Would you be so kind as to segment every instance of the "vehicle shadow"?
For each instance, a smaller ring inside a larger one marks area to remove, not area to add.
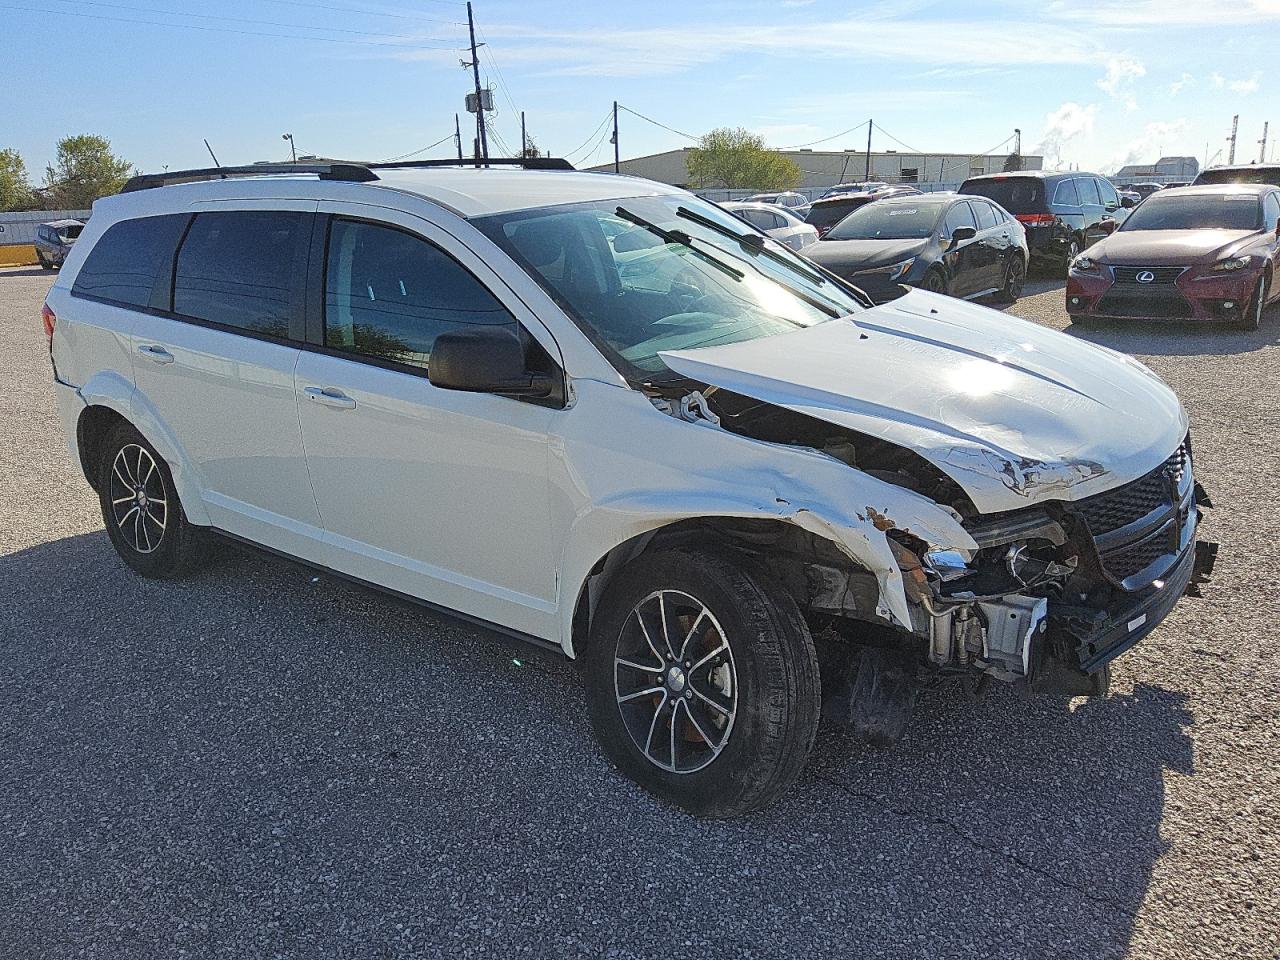
[[[0,279],[8,277],[22,277],[47,276],[52,280],[56,275],[57,271],[51,270],[45,270],[37,265],[32,267],[0,267]]]
[[[1234,330],[1224,325],[1198,324],[1171,321],[1111,320],[1088,324],[1074,323],[1063,330],[1069,335],[1131,354],[1163,356],[1231,355],[1254,352],[1280,343],[1280,305],[1273,305],[1264,315],[1260,329],[1255,331]]]
[[[317,955],[349,955],[355,946],[397,938],[399,952],[589,957],[832,956],[921,957],[1123,957],[1162,842],[1163,777],[1193,769],[1183,695],[1143,683],[1101,701],[1023,701],[1002,693],[974,705],[949,688],[925,696],[905,740],[891,752],[867,749],[828,729],[796,788],[763,813],[729,822],[698,821],[652,798],[612,769],[593,740],[576,668],[563,658],[281,561],[231,549],[191,580],[162,582],[139,579],[115,559],[104,532],[63,538],[0,558],[0,593],[12,601],[0,615],[0,822],[22,825],[0,835],[6,897],[5,938],[49,956],[126,945],[131,958],[189,952],[280,953],[304,935]]]

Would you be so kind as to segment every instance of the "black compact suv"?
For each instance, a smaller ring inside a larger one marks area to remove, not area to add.
[[[1195,179],[1193,185],[1213,185],[1235,183],[1262,184],[1280,187],[1280,164],[1255,164],[1230,165],[1210,168],[1201,172]]]
[[[1050,265],[1065,275],[1072,260],[1084,249],[1113,232],[1127,217],[1129,209],[1135,205],[1130,198],[1122,198],[1106,178],[1091,173],[1026,171],[972,177],[961,185],[958,193],[981,196],[994,201],[1012,214],[1026,228],[1027,242],[1033,262]]]

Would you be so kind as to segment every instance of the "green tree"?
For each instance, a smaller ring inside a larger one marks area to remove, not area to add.
[[[531,136],[526,136],[526,144],[523,150],[515,155],[518,158],[528,159],[533,158],[539,158],[543,155]]]
[[[95,135],[68,136],[58,142],[56,164],[46,167],[45,182],[47,197],[46,204],[48,209],[87,209],[98,198],[118,193],[129,176],[130,164],[112,154],[110,142],[107,138]]]
[[[1004,172],[1016,172],[1022,170],[1023,162],[1021,157],[1017,152],[1013,152],[1005,160],[1002,168]]]
[[[796,163],[778,151],[767,148],[761,138],[742,128],[718,128],[703,136],[698,147],[689,150],[686,161],[692,183],[700,187],[717,186],[736,189],[769,190],[788,190],[799,184],[803,173]]]
[[[31,190],[24,161],[16,149],[2,149],[0,153],[0,212],[28,209],[34,199]]]

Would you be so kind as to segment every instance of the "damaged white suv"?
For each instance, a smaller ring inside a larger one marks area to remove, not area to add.
[[[1105,695],[1109,662],[1149,632],[1212,566],[1213,548],[1195,538],[1204,497],[1193,477],[1188,418],[1170,389],[1137,361],[980,307],[917,290],[883,306],[691,194],[646,181],[572,172],[560,161],[475,169],[426,164],[253,167],[136,177],[122,195],[101,201],[49,294],[44,314],[67,441],[100,498],[108,534],[125,562],[142,575],[171,578],[194,569],[209,533],[233,537],[559,649],[583,662],[589,712],[608,757],[643,786],[699,814],[727,817],[774,800],[801,771],[823,713],[878,743],[897,739],[920,689],[949,679],[981,689],[993,679],[1049,695]]]

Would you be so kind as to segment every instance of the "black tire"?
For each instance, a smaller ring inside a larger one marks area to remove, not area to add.
[[[38,253],[37,255],[40,267],[44,270],[51,270],[54,268],[52,263],[48,262],[43,255]]]
[[[1073,236],[1068,241],[1067,246],[1064,252],[1064,259],[1060,269],[1060,275],[1064,278],[1068,276],[1071,264],[1080,253],[1082,249],[1081,245],[1078,239]]]
[[[1025,265],[1020,254],[1013,254],[1006,265],[1004,275],[1002,287],[997,296],[999,302],[1007,304],[1014,304],[1020,298],[1027,273]]]
[[[616,575],[597,610],[583,664],[590,717],[604,751],[620,770],[647,790],[698,816],[725,818],[767,807],[792,784],[803,768],[817,733],[821,700],[817,657],[813,640],[794,600],[768,577],[733,555],[711,550],[668,550],[640,556]],[[662,639],[646,646],[635,611],[643,606],[649,623],[656,626],[654,597],[675,598],[662,608],[674,634],[688,630],[682,647],[695,642],[707,665],[700,672],[694,653],[684,661],[689,674],[681,674],[680,649],[673,663]],[[711,712],[703,695],[680,702],[702,689],[733,705],[732,716]],[[623,705],[621,688],[639,683],[644,695]],[[702,605],[711,618],[680,612],[685,600]],[[644,661],[642,670],[616,664],[618,658]],[[652,743],[653,760],[640,736],[647,726]],[[731,677],[732,700],[724,696],[724,678]],[[705,651],[728,647],[717,661]],[[681,718],[681,706],[689,720],[663,722],[667,715]],[[672,673],[688,679],[676,686]],[[720,679],[720,688],[706,686]]]
[[[1256,331],[1260,329],[1264,312],[1265,313],[1270,284],[1270,277],[1265,273],[1260,279],[1254,295],[1246,309],[1244,316],[1235,324],[1236,328],[1247,331]]]
[[[204,540],[199,529],[189,524],[178,498],[168,466],[151,445],[131,425],[120,423],[100,446],[96,477],[104,524],[113,545],[126,564],[140,575],[151,578],[172,579],[188,575],[201,565],[205,557]]]
[[[931,292],[946,295],[949,293],[949,285],[945,276],[939,268],[931,268],[926,274],[920,285],[921,289]]]

